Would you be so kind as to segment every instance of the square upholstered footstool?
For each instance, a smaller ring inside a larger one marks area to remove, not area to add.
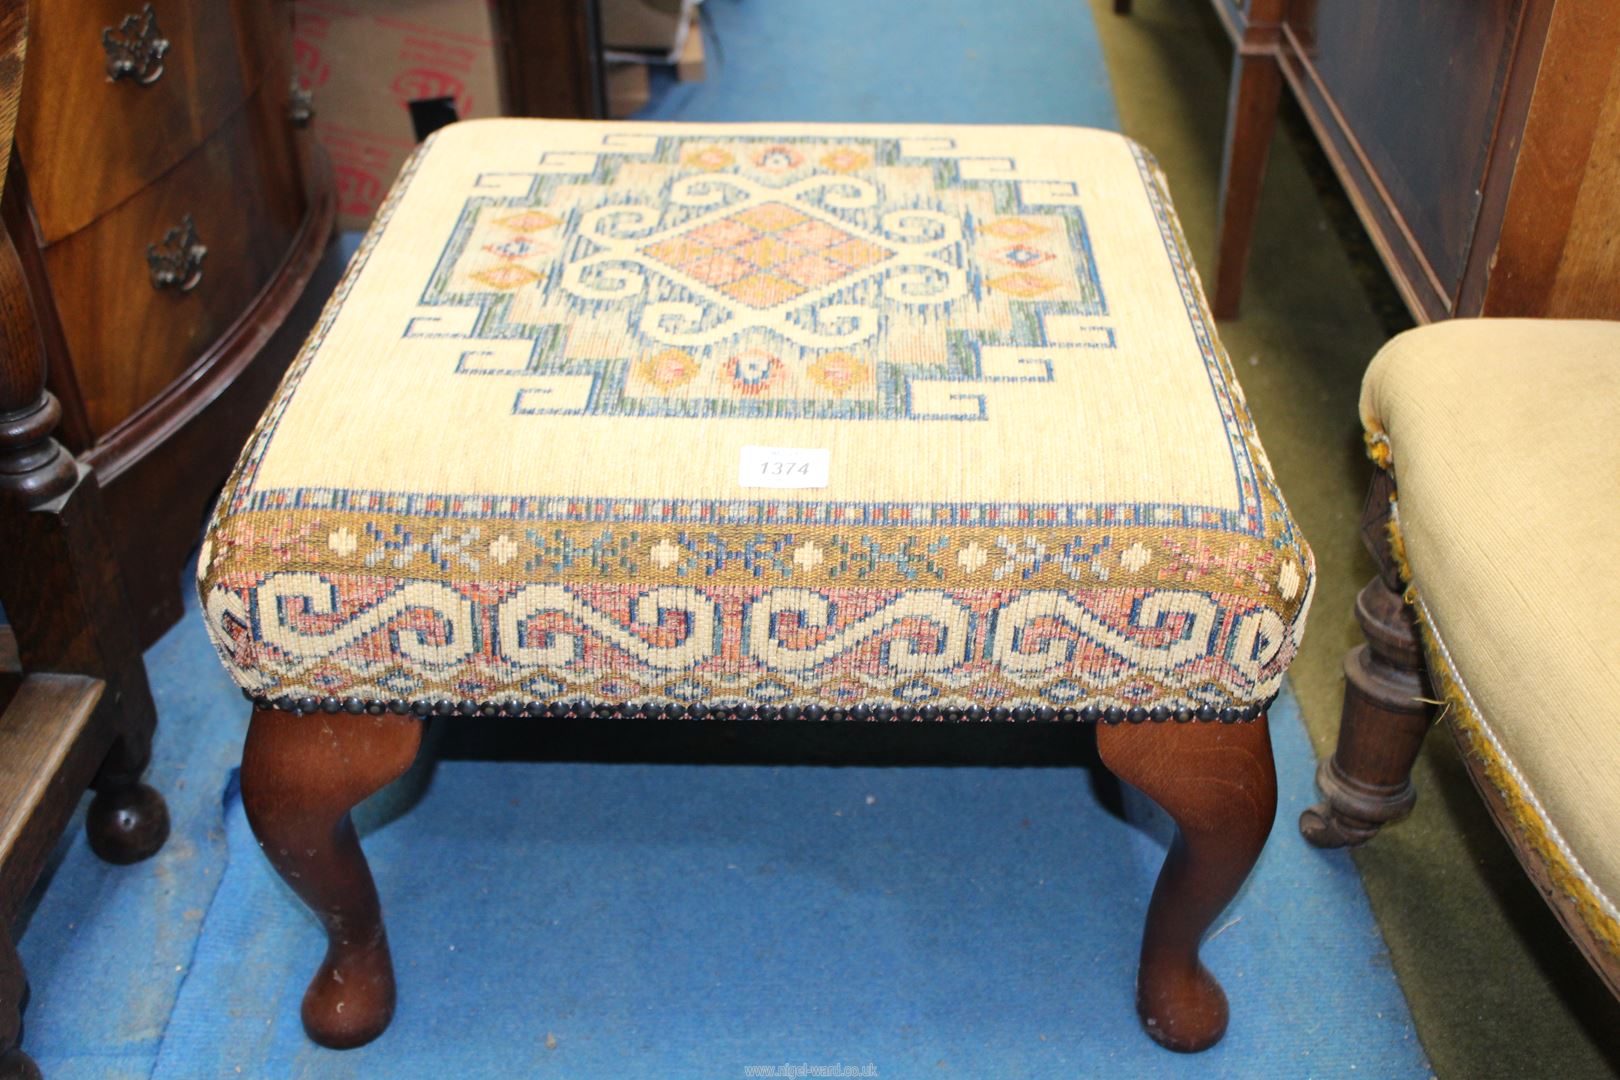
[[[306,1030],[326,1046],[359,1045],[390,1020],[395,988],[377,898],[347,811],[411,764],[425,716],[505,716],[534,725],[564,715],[902,722],[1096,721],[1102,761],[1165,807],[1179,828],[1148,914],[1138,985],[1138,1008],[1151,1035],[1175,1049],[1203,1049],[1225,1031],[1227,1001],[1197,956],[1201,936],[1250,871],[1272,823],[1276,789],[1264,712],[1296,650],[1313,578],[1311,555],[1284,507],[1210,319],[1158,172],[1140,148],[1116,134],[1076,129],[652,125],[500,120],[447,127],[413,157],[226,486],[200,556],[200,587],[209,630],[231,674],[255,703],[241,779],[247,813],[273,865],[327,926],[330,948],[302,1006]]]

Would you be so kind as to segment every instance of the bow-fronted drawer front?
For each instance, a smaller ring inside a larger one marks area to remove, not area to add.
[[[127,201],[194,151],[237,115],[263,82],[275,80],[285,94],[288,78],[284,45],[266,26],[266,9],[286,20],[279,5],[245,5],[225,2],[185,3],[174,0],[79,0],[31,5],[27,69],[17,137],[43,239],[47,245],[72,234]]]
[[[90,225],[45,249],[45,262],[90,425],[96,436],[104,436],[164,391],[198,361],[276,273],[305,211],[301,200],[286,195],[300,189],[296,146],[290,138],[264,138],[265,125],[285,124],[285,89],[277,84],[255,96],[210,139],[178,163],[169,174]]]

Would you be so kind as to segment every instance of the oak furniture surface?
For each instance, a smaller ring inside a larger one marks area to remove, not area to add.
[[[1457,316],[1615,317],[1620,314],[1620,253],[1609,239],[1620,198],[1614,163],[1620,150],[1620,9],[1605,0],[1368,0],[1352,3],[1333,0],[1210,0],[1236,47],[1226,130],[1213,306],[1218,318],[1236,315],[1270,145],[1281,83],[1288,84],[1409,308],[1419,323]]]
[[[313,317],[294,312],[331,236],[333,201],[325,160],[304,131],[308,106],[293,84],[288,6],[274,0],[153,0],[152,4],[98,0],[88,4],[39,4],[31,14],[30,56],[18,118],[15,167],[3,208],[39,318],[55,395],[63,407],[60,437],[100,477],[114,554],[135,612],[137,639],[147,645],[180,616],[180,573],[223,472]]]
[[[670,721],[706,716],[798,722],[1091,722],[1106,766],[1161,804],[1179,827],[1148,912],[1136,998],[1146,1032],[1172,1050],[1203,1050],[1224,1034],[1229,1003],[1197,955],[1202,936],[1251,870],[1274,818],[1276,790],[1265,712],[1297,650],[1314,572],[1311,554],[1285,507],[1202,299],[1162,177],[1143,148],[1114,133],[1073,128],[630,124],[478,119],[438,130],[409,162],[223,493],[198,559],[200,607],[225,667],[254,705],[242,769],[244,808],[268,858],[327,929],[328,951],[301,1007],[306,1031],[324,1046],[359,1046],[386,1029],[396,993],[379,901],[348,810],[411,765],[427,717]]]
[[[61,408],[46,388],[45,350],[32,300],[10,231],[0,230],[0,553],[0,601],[8,620],[0,653],[0,1077],[37,1080],[39,1071],[20,1047],[26,978],[11,937],[11,924],[88,787],[96,792],[85,821],[91,847],[103,860],[133,863],[156,852],[168,835],[168,815],[162,796],[140,780],[150,755],[155,711],[119,571],[111,552],[97,478],[54,439]],[[24,66],[29,11],[20,0],[0,4],[0,189],[16,177],[7,170]]]
[[[1558,320],[1460,320],[1398,336],[1374,360],[1363,386],[1362,410],[1375,458],[1383,466],[1369,496],[1363,534],[1381,569],[1358,599],[1357,614],[1369,641],[1346,658],[1347,688],[1337,746],[1317,772],[1325,801],[1302,815],[1300,829],[1317,846],[1359,845],[1410,811],[1416,797],[1409,775],[1427,729],[1443,718],[1481,795],[1527,873],[1601,978],[1620,997],[1620,862],[1612,835],[1620,803],[1620,738],[1616,738],[1612,703],[1620,693],[1620,659],[1608,629],[1620,614],[1620,579],[1612,564],[1620,457],[1612,434],[1620,418],[1620,323]]]

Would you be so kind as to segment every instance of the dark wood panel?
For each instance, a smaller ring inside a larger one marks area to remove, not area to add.
[[[1528,132],[1528,117],[1531,101],[1544,70],[1549,74],[1548,89],[1558,93],[1554,88],[1569,76],[1556,52],[1547,54],[1555,0],[1527,0],[1512,58],[1506,66],[1501,108],[1484,180],[1481,185],[1480,207],[1463,277],[1452,311],[1455,316],[1472,317],[1484,314],[1484,291],[1494,272],[1505,226],[1508,200]],[[1556,11],[1566,15],[1583,6],[1589,9],[1609,4],[1612,0],[1556,0]]]
[[[598,118],[606,116],[606,97],[600,53],[601,41],[597,0],[552,0],[543,4],[527,0],[490,0],[490,11],[502,84],[503,112],[507,115],[561,118]]]
[[[1620,7],[1611,0],[1559,0],[1544,34],[1545,46],[1528,104],[1516,167],[1500,185],[1499,233],[1481,254],[1473,288],[1465,293],[1462,311],[1508,316],[1620,318],[1620,183]]]
[[[1418,321],[1427,322],[1450,315],[1449,296],[1419,256],[1405,223],[1391,210],[1392,205],[1377,176],[1368,169],[1353,136],[1336,120],[1331,106],[1293,46],[1292,33],[1285,29],[1279,60],[1283,72],[1325,154],[1331,164],[1406,305]]]
[[[99,440],[133,417],[185,373],[246,308],[279,268],[303,216],[298,159],[291,134],[284,113],[284,87],[268,86],[206,143],[178,165],[172,174],[92,225],[45,249],[45,261],[75,375],[92,432]],[[148,248],[189,215],[207,253],[201,264],[201,279],[188,291],[154,288],[147,257]],[[251,227],[244,227],[244,207],[256,208]]]
[[[76,0],[72,3],[39,3],[32,7],[28,67],[16,143],[25,163],[30,165],[35,206],[44,241],[49,243],[71,234],[130,197],[185,157],[229,120],[258,86],[265,64],[256,58],[260,50],[276,50],[277,43],[263,34],[265,4],[238,0],[188,3],[183,0],[152,0],[157,29],[169,44],[162,58],[162,74],[147,86],[130,77],[110,80],[101,32],[108,27],[117,32],[125,16],[141,13],[141,0]]]
[[[1426,287],[1440,293],[1443,312],[1449,312],[1466,264],[1480,205],[1480,193],[1496,132],[1508,66],[1525,13],[1525,0],[1355,0],[1298,0],[1288,13],[1291,75],[1321,128],[1340,128],[1325,144],[1343,158],[1340,175],[1361,179],[1361,199],[1386,204],[1381,212],[1369,207],[1387,225],[1384,245],[1413,249],[1407,262],[1422,280],[1408,284],[1409,300]]]

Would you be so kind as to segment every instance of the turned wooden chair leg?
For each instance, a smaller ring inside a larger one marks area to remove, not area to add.
[[[297,715],[273,710],[255,710],[244,750],[241,784],[245,810],[259,843],[278,873],[319,918],[329,936],[326,956],[304,995],[301,1014],[306,1033],[318,1044],[339,1049],[363,1045],[383,1033],[392,1018],[395,1002],[395,981],[377,891],[349,813],[356,804],[405,772],[416,756],[422,733],[422,722],[414,717],[330,714]]]
[[[1401,595],[1380,578],[1375,578],[1359,593],[1355,612],[1368,642],[1352,650],[1345,659],[1346,686],[1336,750],[1317,767],[1317,784],[1325,799],[1301,813],[1299,828],[1305,840],[1318,847],[1357,846],[1372,838],[1383,825],[1408,815],[1417,798],[1409,776],[1430,724],[1422,674],[1422,653],[1410,612]]]
[[[21,1015],[27,989],[25,973],[7,928],[0,924],[0,1080],[40,1080],[40,1072],[31,1058],[19,1048],[21,1032]]]
[[[1214,289],[1210,298],[1212,313],[1221,319],[1237,316],[1280,99],[1282,73],[1271,50],[1239,46],[1231,79],[1219,195]]]
[[[1298,825],[1305,840],[1318,847],[1356,846],[1369,840],[1383,825],[1408,815],[1417,798],[1409,777],[1430,722],[1423,673],[1424,658],[1411,610],[1405,605],[1399,562],[1392,548],[1392,519],[1396,490],[1392,474],[1382,469],[1375,471],[1367,496],[1360,528],[1363,541],[1380,572],[1357,596],[1356,615],[1368,643],[1351,650],[1345,661],[1346,686],[1337,745],[1333,755],[1318,766],[1317,782],[1325,800],[1303,811]]]
[[[1276,805],[1276,780],[1267,721],[1264,716],[1248,723],[1154,723],[1106,725],[1098,731],[1099,753],[1108,768],[1158,803],[1176,823],[1177,832],[1155,888],[1147,915],[1137,981],[1137,1010],[1147,1034],[1169,1049],[1185,1052],[1205,1050],[1223,1037],[1230,1014],[1226,995],[1198,956],[1203,934],[1231,900],[1255,864],[1273,822]]]

